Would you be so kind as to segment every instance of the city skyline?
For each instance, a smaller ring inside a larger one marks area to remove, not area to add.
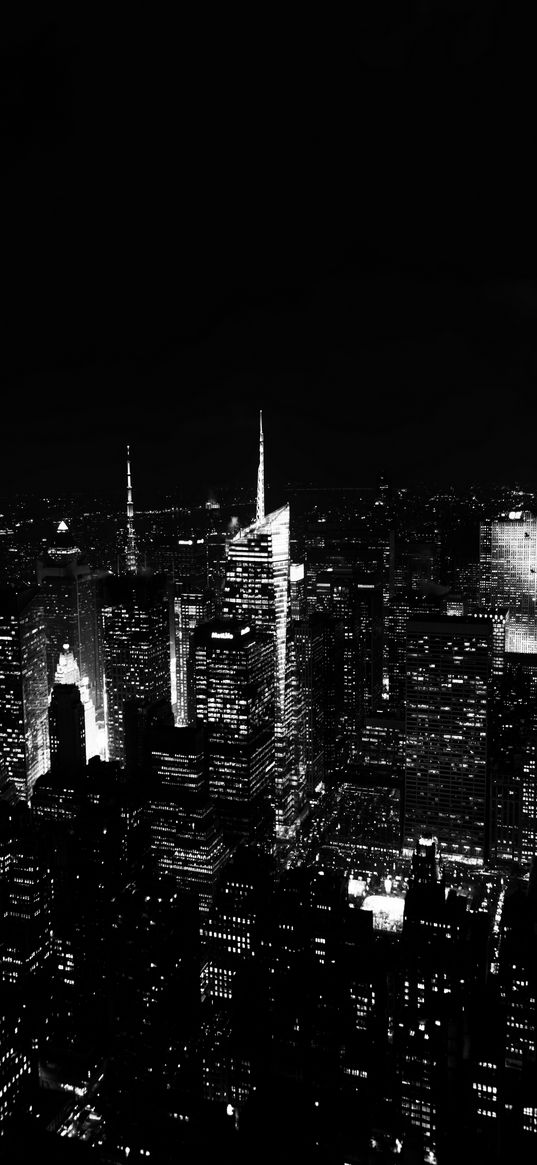
[[[537,1142],[537,469],[537,246],[533,180],[534,40],[521,14],[483,0],[421,0],[415,5],[355,5],[347,28],[340,13],[218,9],[6,11],[2,27],[3,291],[0,429],[0,1165],[215,1165],[444,1165],[535,1161]]]

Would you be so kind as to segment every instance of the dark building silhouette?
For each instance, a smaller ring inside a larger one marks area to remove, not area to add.
[[[57,684],[53,687],[49,713],[51,766],[52,770],[75,773],[85,767],[86,760],[84,710],[77,685]]]

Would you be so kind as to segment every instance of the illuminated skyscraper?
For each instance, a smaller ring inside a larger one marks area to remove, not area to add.
[[[234,619],[270,636],[273,642],[274,656],[275,718],[275,765],[274,798],[277,836],[285,838],[293,832],[301,805],[296,804],[286,745],[286,707],[287,643],[290,614],[289,594],[290,564],[290,546],[289,537],[290,515],[288,504],[265,516],[264,491],[264,441],[261,421],[258,477],[257,482],[256,521],[236,534],[228,544],[222,602],[222,617]]]
[[[84,711],[78,684],[54,684],[49,712],[51,758],[51,769],[71,774],[81,771],[85,766],[86,760],[84,718]]]
[[[137,726],[141,718],[153,706],[160,703],[171,712],[169,596],[166,580],[161,576],[145,576],[110,577],[105,581],[103,599],[103,634],[108,758],[123,763],[136,763],[141,743]]]
[[[277,832],[285,834],[294,823],[294,806],[289,802],[290,780],[286,769],[285,746],[285,696],[287,652],[289,586],[289,506],[285,505],[237,534],[228,547],[222,609],[224,617],[233,618],[271,636],[274,651],[275,725],[276,755],[275,791],[276,824]]]
[[[260,635],[247,625],[234,622],[214,620],[197,628],[194,633],[196,716],[206,725],[209,762],[209,790],[223,824],[225,834],[231,845],[243,841],[263,841],[270,829],[269,797],[272,791],[274,756],[274,712],[273,645],[270,636]]]
[[[47,644],[47,676],[49,693],[53,686],[59,656],[65,643],[69,643],[79,669],[81,681],[88,688],[88,697],[94,707],[98,725],[102,730],[104,722],[101,628],[99,600],[99,582],[106,576],[106,572],[93,570],[72,537],[65,522],[60,522],[52,544],[37,563],[37,577],[43,604]]]
[[[195,699],[193,687],[193,668],[192,641],[195,628],[200,624],[206,622],[215,615],[214,600],[200,579],[175,583],[174,610],[175,624],[176,691],[177,693],[176,722],[178,726],[185,726],[195,719]]]
[[[264,472],[264,440],[262,420],[262,413],[260,410],[260,433],[259,456],[257,486],[256,511],[256,523],[259,524],[263,522],[265,517],[265,495]]]
[[[482,522],[480,528],[480,594],[483,605],[508,608],[509,614],[506,630],[506,651],[517,653],[535,653],[537,645],[537,519],[530,511],[511,511],[509,515],[499,519]]]
[[[132,574],[136,574],[137,566],[137,560],[134,524],[134,512],[131,471],[130,456],[130,448],[127,444],[127,528],[126,551],[126,561],[127,573]]]
[[[213,805],[209,799],[208,762],[204,731],[199,727],[178,728],[155,726],[148,735],[151,773],[151,799],[150,810],[151,848],[159,873],[173,877],[182,889],[195,895],[202,913],[209,909],[220,875],[229,855]]]
[[[76,685],[79,692],[83,710],[83,726],[85,742],[85,756],[87,761],[96,756],[100,756],[104,759],[106,751],[106,742],[104,725],[97,722],[96,712],[90,693],[89,682],[87,678],[81,679],[80,672],[73,653],[70,649],[68,644],[64,644],[60,654],[54,680],[53,694],[56,688],[64,685],[71,686]]]
[[[480,528],[480,551],[481,593],[485,601],[507,607],[511,610],[534,616],[537,604],[537,518],[527,511],[512,511],[508,517],[482,522]]]
[[[404,844],[410,851],[420,837],[437,837],[446,851],[471,860],[482,860],[485,855],[487,836],[488,793],[487,736],[490,681],[493,659],[493,624],[489,618],[437,617],[415,617],[407,626],[406,742]]]
[[[18,797],[29,800],[36,780],[48,770],[50,761],[45,629],[42,604],[35,588],[19,591],[3,587],[0,591],[0,745],[4,780],[11,783]]]

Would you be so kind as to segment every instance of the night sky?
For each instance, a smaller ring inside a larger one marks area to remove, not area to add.
[[[313,24],[311,14],[296,28],[269,10],[239,19],[206,11],[168,24],[153,15],[103,24],[49,6],[46,18],[2,20],[2,131],[6,199],[2,272],[7,308],[3,313],[0,490],[117,489],[124,477],[124,444],[130,439],[138,495],[189,483],[204,489],[255,475],[257,410],[264,408],[268,476],[273,480],[368,485],[384,470],[396,481],[481,479],[535,481],[537,306],[534,187],[529,179],[535,153],[532,40],[500,4],[424,2],[359,6],[357,26]]]

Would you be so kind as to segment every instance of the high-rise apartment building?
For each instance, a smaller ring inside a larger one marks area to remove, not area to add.
[[[138,763],[141,745],[138,729],[139,718],[159,702],[171,714],[170,645],[170,609],[167,582],[162,576],[146,574],[106,579],[103,588],[103,634],[107,738],[109,759],[125,764]]]
[[[36,588],[19,591],[12,588],[1,588],[0,593],[0,744],[4,782],[9,783],[20,799],[29,799],[37,779],[48,770],[50,760],[45,626],[42,605]]]
[[[481,861],[486,854],[488,802],[488,755],[487,744],[489,697],[493,655],[493,625],[490,619],[449,616],[423,617],[408,622],[407,633],[406,745],[405,778],[404,844],[410,851],[421,836],[437,837],[445,851],[473,861]]]

